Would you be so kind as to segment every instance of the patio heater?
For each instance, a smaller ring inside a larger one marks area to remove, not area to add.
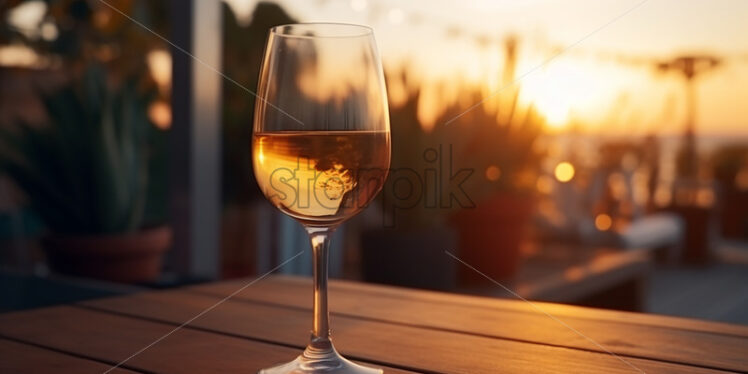
[[[688,55],[675,58],[669,61],[657,63],[658,71],[664,72],[673,71],[681,73],[685,79],[686,87],[686,118],[682,144],[676,159],[676,182],[673,186],[673,201],[670,210],[683,218],[686,226],[681,259],[686,262],[703,264],[708,262],[711,257],[711,245],[714,231],[713,227],[714,221],[712,211],[712,199],[701,200],[700,196],[713,196],[713,186],[702,186],[698,179],[698,160],[696,148],[695,129],[695,115],[697,103],[695,88],[696,77],[717,67],[721,62],[720,58],[707,55]]]
[[[678,177],[689,179],[695,179],[698,168],[695,134],[695,117],[696,107],[695,78],[701,74],[714,69],[721,63],[721,59],[715,56],[703,55],[687,55],[677,57],[669,61],[661,62],[657,64],[657,69],[662,72],[674,71],[682,74],[685,79],[686,87],[686,117],[682,147],[680,151],[677,169]]]

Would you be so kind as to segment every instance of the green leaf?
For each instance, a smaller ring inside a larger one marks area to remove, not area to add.
[[[99,66],[88,67],[78,83],[49,94],[40,94],[50,121],[39,129],[24,123],[17,123],[14,130],[0,129],[0,171],[7,172],[28,195],[34,208],[52,231],[65,233],[110,233],[136,230],[142,226],[147,192],[148,161],[146,132],[150,125],[147,116],[147,106],[151,96],[139,94],[133,79],[117,90],[107,89],[105,70]]]

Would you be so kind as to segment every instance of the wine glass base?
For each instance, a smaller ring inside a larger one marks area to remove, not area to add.
[[[291,362],[260,370],[257,374],[384,374],[382,369],[366,367],[352,362],[344,358],[333,348],[323,352],[315,352],[307,348],[304,353]]]

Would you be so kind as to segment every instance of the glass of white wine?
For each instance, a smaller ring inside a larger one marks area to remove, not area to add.
[[[390,130],[387,97],[382,68],[372,30],[368,27],[348,24],[310,23],[277,26],[270,30],[259,79],[252,144],[255,176],[266,198],[281,211],[299,221],[308,232],[313,253],[313,321],[310,341],[302,354],[293,361],[260,371],[266,373],[382,373],[380,369],[369,368],[350,362],[338,354],[331,342],[327,301],[327,274],[330,236],[339,225],[364,209],[380,190],[387,176],[390,160]]]

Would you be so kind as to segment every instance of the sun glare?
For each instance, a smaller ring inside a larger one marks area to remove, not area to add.
[[[545,118],[549,127],[553,129],[563,128],[569,121],[572,113],[581,112],[593,112],[597,109],[594,104],[596,98],[595,93],[600,91],[599,82],[595,79],[594,68],[581,66],[579,61],[570,61],[566,58],[553,61],[541,71],[526,76],[522,83],[522,98],[524,102],[533,104]]]

